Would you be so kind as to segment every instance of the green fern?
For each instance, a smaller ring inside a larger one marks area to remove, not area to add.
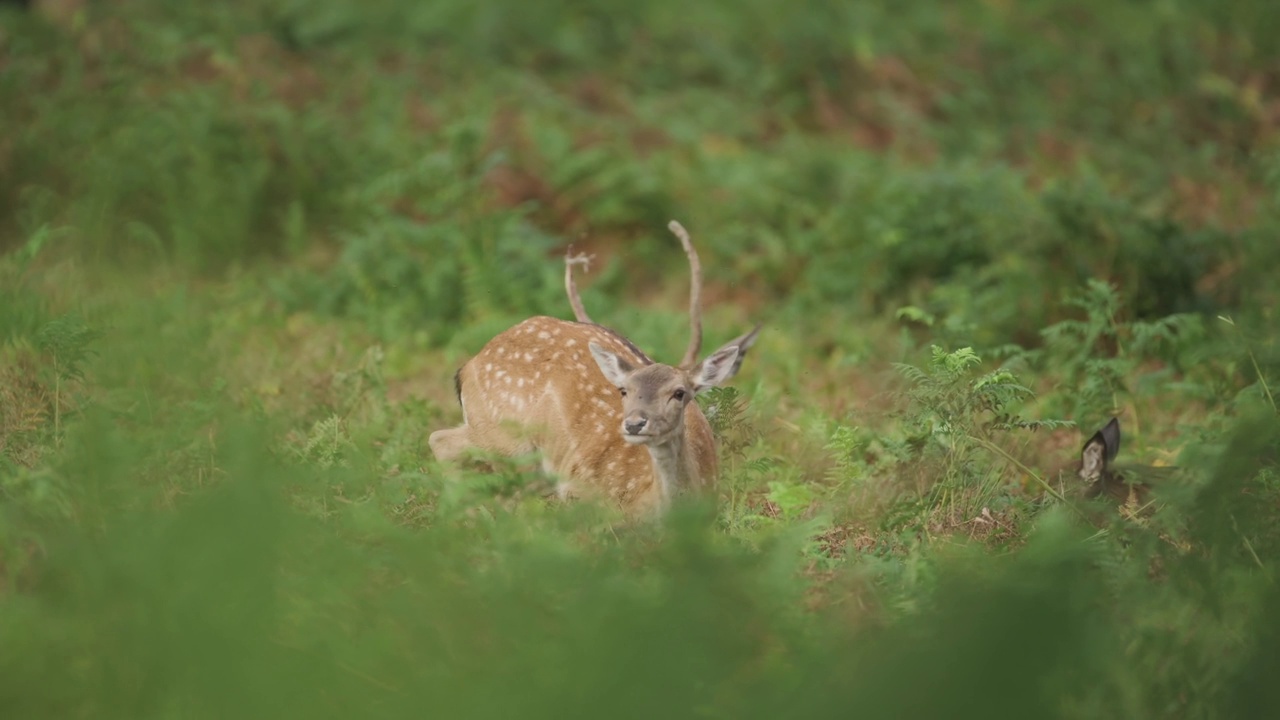
[[[1069,299],[1069,304],[1083,311],[1083,319],[1064,320],[1040,331],[1046,342],[1045,353],[1033,357],[1053,361],[1064,376],[1063,412],[1077,418],[1100,418],[1114,413],[1121,406],[1120,397],[1130,392],[1129,384],[1145,360],[1171,357],[1179,345],[1203,339],[1205,330],[1201,317],[1193,315],[1173,315],[1153,321],[1122,321],[1122,302],[1116,290],[1106,283],[1095,279],[1090,281],[1081,293]]]
[[[723,435],[727,430],[735,425],[740,418],[744,408],[744,404],[736,389],[731,386],[709,388],[704,394],[699,396],[699,402],[703,409],[704,414],[709,422],[714,433],[718,436]]]
[[[951,352],[933,345],[929,367],[925,369],[901,363],[895,366],[910,386],[906,394],[909,405],[905,420],[917,430],[921,438],[929,437],[946,447],[952,447],[970,435],[1017,428],[1031,429],[1062,426],[1063,421],[1045,420],[1028,420],[1018,416],[1014,408],[1034,395],[1033,391],[1021,383],[1011,370],[1003,368],[972,378],[973,371],[983,361],[972,348],[967,347]]]
[[[340,417],[333,415],[325,419],[316,422],[306,437],[301,447],[296,450],[297,457],[305,461],[313,462],[323,468],[346,465],[346,456],[352,445],[345,425]]]
[[[1073,426],[1069,421],[1050,419],[1041,420],[1022,417],[1020,409],[1034,394],[1007,365],[985,373],[978,372],[983,359],[969,346],[950,352],[933,345],[927,367],[900,364],[896,367],[910,387],[903,393],[907,405],[900,413],[905,436],[899,447],[901,460],[922,462],[921,467],[939,474],[924,493],[901,497],[885,512],[884,529],[922,529],[935,524],[940,516],[951,522],[975,517],[991,508],[1010,505],[1011,500],[1002,490],[1003,469],[994,463],[992,434],[1020,430],[1054,429]],[[854,470],[861,441],[855,431],[845,430],[833,435],[831,445],[846,454],[836,460]]]

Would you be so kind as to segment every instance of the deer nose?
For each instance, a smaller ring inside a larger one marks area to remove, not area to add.
[[[631,435],[639,435],[643,430],[647,424],[647,420],[643,418],[637,419],[629,419],[624,422],[624,428],[627,433]]]

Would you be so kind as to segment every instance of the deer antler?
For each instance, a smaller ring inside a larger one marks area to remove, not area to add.
[[[588,272],[590,261],[593,257],[582,253],[574,255],[572,245],[570,245],[565,255],[565,285],[567,294],[577,322],[584,323],[594,323],[586,312],[578,292],[573,274],[573,266],[581,264]]]
[[[700,299],[702,283],[701,267],[697,253],[693,246],[688,232],[678,221],[672,220],[667,227],[679,239],[689,260],[691,274],[690,295],[690,316],[691,336],[687,350],[681,363],[681,367],[688,368],[697,362],[701,347],[702,331],[700,308]]]

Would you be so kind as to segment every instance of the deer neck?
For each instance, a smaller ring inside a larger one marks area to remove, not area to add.
[[[652,468],[662,506],[668,506],[676,495],[691,484],[690,464],[685,452],[686,443],[682,435],[678,434],[671,440],[662,444],[647,444],[652,462]]]

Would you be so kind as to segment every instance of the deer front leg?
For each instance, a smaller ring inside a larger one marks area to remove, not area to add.
[[[459,427],[441,430],[432,433],[429,437],[429,445],[436,459],[443,462],[454,460],[475,445],[471,437],[471,427],[465,424]]]

